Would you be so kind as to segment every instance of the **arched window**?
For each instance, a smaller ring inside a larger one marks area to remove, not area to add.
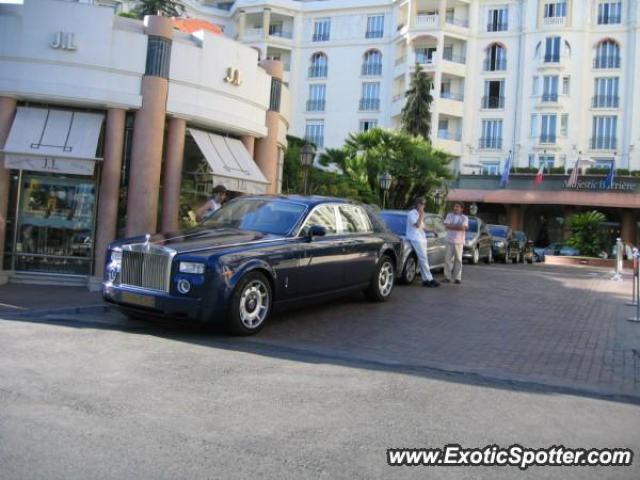
[[[321,52],[317,52],[312,55],[311,59],[311,63],[309,69],[309,78],[320,78],[327,77],[328,71],[328,58],[325,54]]]
[[[619,44],[615,41],[607,38],[599,43],[596,48],[596,54],[594,62],[594,68],[605,69],[620,68],[620,49]]]
[[[486,48],[486,55],[484,69],[486,71],[501,71],[506,70],[507,65],[507,61],[506,48],[499,44],[495,43]]]
[[[362,72],[361,72],[363,76],[367,76],[382,75],[382,53],[378,50],[370,50],[365,53],[363,57]]]

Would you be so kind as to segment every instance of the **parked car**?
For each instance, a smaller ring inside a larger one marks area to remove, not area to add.
[[[528,239],[526,235],[523,231],[513,231],[513,244],[514,248],[511,249],[511,258],[517,262],[515,263],[524,262],[525,258],[528,248]]]
[[[568,245],[565,245],[560,248],[559,255],[564,256],[580,256],[580,250],[574,247],[572,247]]]
[[[511,228],[504,225],[500,225],[488,224],[487,228],[492,240],[492,251],[493,259],[500,261],[506,264],[508,260],[512,260],[512,249],[515,245]]]
[[[274,308],[356,291],[364,291],[371,301],[385,301],[391,296],[395,281],[395,270],[400,258],[401,240],[370,217],[368,211],[359,204],[345,200],[322,197],[280,196],[244,196],[230,201],[195,228],[184,232],[143,236],[113,242],[108,248],[103,289],[104,299],[119,306],[125,313],[135,316],[144,315],[194,319],[204,322],[223,322],[231,333],[242,335],[254,334],[264,326]]]
[[[491,236],[487,230],[487,226],[480,218],[473,216],[468,216],[468,228],[465,235],[465,242],[463,250],[463,259],[468,260],[472,264],[477,264],[482,258],[487,264],[493,261],[492,243]]]
[[[526,262],[531,264],[533,263],[544,262],[545,257],[544,252],[545,249],[541,247],[535,247],[533,240],[528,240],[527,245],[526,253],[525,254],[525,258]]]
[[[561,242],[553,242],[544,249],[544,252],[545,256],[548,255],[560,255],[560,252],[561,248],[565,245]]]
[[[402,238],[402,248],[401,261],[397,270],[398,278],[405,284],[409,284],[413,282],[419,270],[417,260],[417,256],[411,244],[406,238],[406,225],[408,212],[399,210],[384,210],[379,214],[385,222],[388,228],[394,233]],[[442,217],[436,214],[426,213],[424,221],[427,239],[427,253],[431,270],[436,270],[444,268],[444,264],[446,245],[446,229]]]

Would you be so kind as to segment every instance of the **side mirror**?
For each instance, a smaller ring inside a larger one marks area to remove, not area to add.
[[[428,230],[424,232],[427,239],[429,239],[438,238],[438,234],[434,231]]]
[[[325,236],[327,231],[325,227],[320,225],[311,225],[308,230],[307,233],[307,239],[308,241],[312,241],[313,237],[317,237],[316,236],[320,237]]]

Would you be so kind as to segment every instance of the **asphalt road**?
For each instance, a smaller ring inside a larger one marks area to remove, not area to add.
[[[226,338],[216,331],[192,326],[131,322],[114,313],[0,320],[0,479],[243,478],[349,478],[485,478],[640,479],[639,459],[632,467],[533,467],[523,472],[514,467],[389,467],[386,463],[387,447],[438,447],[455,442],[467,447],[520,444],[529,447],[564,445],[568,447],[626,447],[640,453],[640,404],[633,398],[586,390],[571,382],[568,388],[541,383],[539,377],[513,379],[489,375],[490,370],[464,371],[456,364],[447,372],[448,355],[443,351],[439,365],[430,367],[431,357],[419,357],[412,363],[405,361],[420,342],[429,344],[429,332],[437,336],[439,328],[411,329],[394,335],[373,320],[376,334],[362,339],[362,326],[352,314],[368,307],[358,297],[330,305],[281,315],[260,337],[246,339]],[[402,319],[406,299],[418,296],[426,302],[440,302],[433,291],[412,287],[398,292],[396,301],[369,311],[373,318],[386,308]],[[463,288],[474,289],[474,274],[469,272]],[[337,328],[343,335],[330,341]],[[292,335],[292,323],[302,330]],[[317,335],[310,339],[304,326]]]

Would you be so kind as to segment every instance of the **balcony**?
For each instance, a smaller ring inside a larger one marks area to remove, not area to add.
[[[479,148],[482,149],[498,150],[502,149],[502,137],[484,137],[479,139]]]
[[[543,93],[541,97],[541,101],[544,103],[557,103],[558,101],[558,94],[556,93]]]
[[[556,27],[562,27],[566,25],[566,17],[562,16],[556,16],[552,17],[545,17],[543,20],[543,25],[545,26]]]
[[[292,39],[293,37],[293,33],[291,30],[283,29],[283,28],[279,26],[275,26],[271,25],[269,29],[269,35],[271,36],[288,39]]]
[[[305,136],[305,141],[314,145],[318,148],[322,148],[324,145],[324,136]]]
[[[557,54],[545,54],[543,58],[544,63],[559,63],[560,61],[560,55],[559,53]]]
[[[599,69],[616,69],[620,68],[621,60],[621,56],[606,56],[602,55],[595,58],[594,61],[594,68]]]
[[[621,15],[619,14],[611,14],[607,15],[598,15],[597,20],[597,24],[600,25],[605,25],[620,24],[621,22]]]
[[[449,53],[445,51],[443,54],[443,60],[444,60],[460,64],[465,64],[466,62],[466,57],[463,55],[454,55],[453,53]]]
[[[361,71],[361,75],[366,76],[377,76],[382,75],[382,63],[366,63],[362,65]]]
[[[463,93],[452,92],[448,91],[450,92],[441,92],[440,94],[440,98],[453,100],[456,101],[462,102],[464,101],[464,97]]]
[[[484,60],[484,71],[505,71],[507,68],[507,58],[492,59],[488,58]]]
[[[312,41],[315,42],[329,41],[330,37],[329,33],[314,33],[312,37]]]
[[[378,38],[383,38],[384,34],[385,33],[381,30],[375,30],[371,31],[367,31],[365,35],[365,38],[369,39]]]
[[[495,32],[508,31],[508,23],[506,22],[496,23],[498,22],[489,22],[487,25],[487,32]]]
[[[484,96],[482,99],[482,108],[487,109],[503,109],[505,104],[505,96]]]
[[[328,73],[328,67],[326,66],[319,66],[317,65],[313,66],[313,65],[309,67],[309,72],[308,77],[311,78],[326,78]]]
[[[427,29],[437,29],[439,26],[439,16],[436,14],[418,14],[415,21],[416,28]]]
[[[466,19],[462,19],[451,17],[447,17],[446,19],[446,23],[450,25],[452,25],[464,28],[468,28],[469,26],[469,21]]]
[[[361,98],[359,104],[359,110],[362,111],[378,111],[380,107],[380,101],[379,99],[369,98]]]
[[[592,150],[615,150],[617,147],[617,138],[613,137],[600,136],[598,137],[592,137],[590,140],[590,146]]]
[[[426,54],[417,52],[415,55],[415,62],[421,65],[428,65],[430,66],[435,65],[435,59],[433,56],[429,56]]]
[[[326,101],[324,100],[308,100],[306,106],[306,111],[309,112],[324,112],[325,110]]]
[[[539,138],[539,143],[544,144],[555,144],[557,139],[556,135],[554,134],[541,134]]]
[[[402,56],[397,57],[394,62],[395,67],[396,66],[404,64],[406,61],[406,55],[402,55]]]
[[[592,97],[592,108],[619,108],[619,97],[612,95],[596,95]]]
[[[437,137],[437,138],[445,140],[457,141],[461,141],[462,135],[463,134],[459,131],[452,131],[446,130],[442,129],[444,130],[438,130]]]
[[[243,39],[247,39],[262,38],[263,36],[263,29],[261,28],[246,28],[244,34]]]

